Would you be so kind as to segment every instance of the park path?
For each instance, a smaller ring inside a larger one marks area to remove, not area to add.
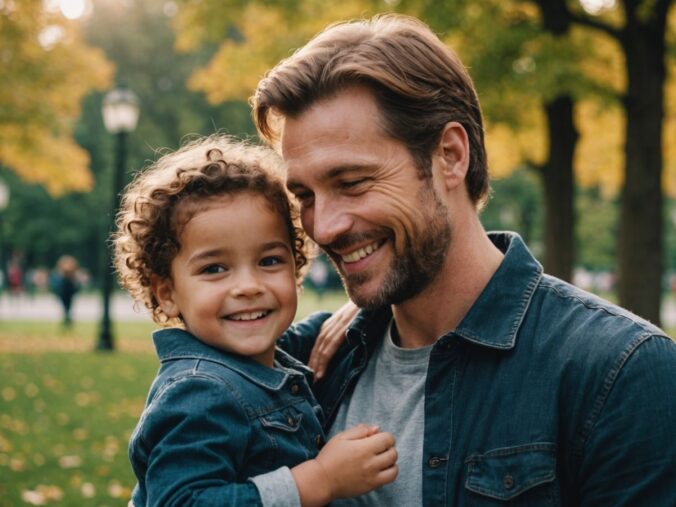
[[[0,322],[4,320],[30,320],[57,321],[61,319],[61,308],[57,298],[50,294],[39,294],[32,296],[25,294],[19,297],[11,297],[5,292],[0,295]],[[125,294],[118,292],[113,295],[111,302],[111,315],[114,320],[121,321],[153,321],[145,309],[135,309],[131,298]],[[100,294],[77,294],[74,301],[73,312],[73,318],[77,321],[97,321],[101,319],[102,307]],[[676,328],[676,297],[664,298],[662,310],[663,327]]]
[[[49,294],[38,294],[31,296],[26,294],[16,297],[5,292],[0,295],[0,321],[7,320],[26,320],[59,321],[62,316],[61,306],[56,296]],[[74,321],[100,321],[102,314],[102,308],[101,295],[94,293],[82,293],[75,296],[72,311]],[[130,297],[123,293],[115,293],[111,300],[111,319],[119,321],[152,321],[148,312],[143,309],[136,310]]]

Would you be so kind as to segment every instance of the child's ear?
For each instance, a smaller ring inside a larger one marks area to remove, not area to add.
[[[160,307],[165,315],[170,318],[177,318],[180,314],[180,310],[173,296],[174,292],[172,282],[170,278],[165,278],[153,277],[151,283],[151,289]]]

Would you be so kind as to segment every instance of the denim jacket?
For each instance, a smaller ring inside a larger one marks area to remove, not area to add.
[[[188,333],[179,329],[164,329],[154,333],[153,338],[161,365],[149,393],[145,408],[129,443],[129,455],[138,483],[132,495],[134,506],[241,505],[262,505],[256,485],[246,479],[287,466],[291,467],[315,456],[325,437],[321,425],[321,410],[309,388],[311,371],[282,351],[277,349],[275,358],[284,369],[268,368],[247,357],[229,354],[204,344]],[[316,315],[286,332],[304,339],[314,339],[325,316]]]
[[[502,264],[460,324],[438,339],[430,355],[425,390],[425,431],[421,436],[423,491],[422,506],[489,506],[676,506],[676,345],[664,332],[629,312],[546,274],[515,233],[490,234],[491,239],[505,254]],[[317,396],[325,411],[327,427],[331,425],[342,399],[353,388],[392,316],[389,307],[371,312],[360,312],[348,331],[347,338],[331,362],[327,376],[314,387]],[[281,345],[302,361],[307,359],[312,343],[289,336]]]

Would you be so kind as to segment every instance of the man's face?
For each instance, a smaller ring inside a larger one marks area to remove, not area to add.
[[[414,161],[405,145],[385,135],[380,123],[380,115],[373,94],[367,88],[355,87],[346,90],[334,97],[318,102],[298,117],[286,119],[282,139],[283,156],[288,165],[288,187],[300,201],[302,223],[309,236],[322,247],[333,261],[342,277],[350,298],[360,307],[373,308],[387,304],[398,304],[416,295],[429,284],[441,268],[450,240],[450,228],[447,209],[435,193],[430,180],[420,181]]]

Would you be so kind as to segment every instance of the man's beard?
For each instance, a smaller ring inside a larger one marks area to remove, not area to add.
[[[420,209],[425,210],[432,204],[435,208],[425,213],[424,220],[419,225],[420,230],[412,231],[414,236],[405,236],[404,252],[397,253],[393,244],[394,258],[381,286],[376,293],[368,296],[360,294],[359,287],[368,281],[374,275],[365,272],[347,275],[340,270],[338,260],[329,255],[335,265],[350,299],[359,307],[367,309],[374,309],[387,305],[396,305],[416,296],[431,283],[441,270],[451,239],[451,229],[448,219],[447,207],[439,200],[431,185],[425,185],[419,195]],[[372,235],[367,234],[359,237],[341,238],[336,243],[354,243]],[[394,239],[390,233],[390,239],[394,244]]]

